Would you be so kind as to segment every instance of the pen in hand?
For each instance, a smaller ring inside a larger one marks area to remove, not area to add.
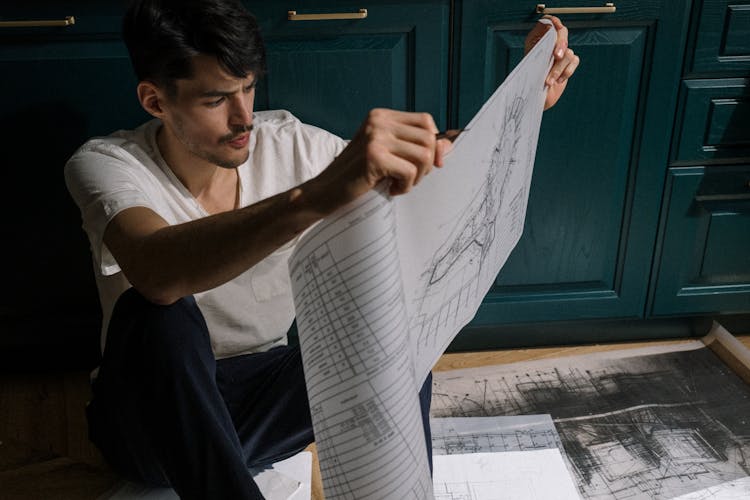
[[[448,130],[440,132],[435,135],[436,139],[442,139],[444,138],[454,142],[459,135],[463,132],[469,129],[451,129],[453,130]]]

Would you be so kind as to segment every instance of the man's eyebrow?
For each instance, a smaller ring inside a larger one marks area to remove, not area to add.
[[[223,97],[232,95],[235,91],[208,90],[200,93],[200,97]]]
[[[234,89],[231,91],[215,90],[207,90],[199,94],[200,97],[224,97],[229,96],[235,93]],[[243,88],[251,88],[257,85],[258,80],[257,78],[247,85],[243,86]]]

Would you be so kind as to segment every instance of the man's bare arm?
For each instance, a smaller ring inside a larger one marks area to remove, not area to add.
[[[383,179],[391,179],[391,194],[407,193],[434,166],[442,166],[442,155],[450,148],[450,140],[435,140],[437,130],[430,115],[389,110],[373,110],[348,146],[322,174],[299,186],[247,207],[172,226],[148,208],[136,207],[125,210],[113,218],[104,233],[104,241],[132,285],[151,301],[162,304],[170,304],[182,297],[219,286],[242,273],[326,215],[368,191]]]

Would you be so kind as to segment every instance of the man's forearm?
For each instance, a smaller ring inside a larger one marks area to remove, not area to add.
[[[132,246],[121,256],[116,255],[127,278],[141,293],[155,303],[170,304],[182,297],[216,287],[238,276],[302,232],[325,215],[318,207],[312,181],[244,208],[211,216],[181,224],[163,227],[143,237],[129,239]],[[105,233],[105,242],[111,247],[118,246],[117,241],[107,242],[109,234]]]

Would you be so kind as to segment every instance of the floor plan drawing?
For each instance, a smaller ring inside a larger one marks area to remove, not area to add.
[[[590,499],[669,499],[714,487],[711,498],[723,498],[715,491],[718,487],[750,476],[750,388],[708,349],[698,343],[694,349],[612,359],[579,357],[476,370],[466,378],[458,379],[459,372],[435,373],[432,416],[476,416],[550,413],[582,494]]]
[[[542,449],[562,449],[562,444],[550,415],[522,415],[520,416],[473,417],[468,418],[458,417],[431,418],[433,455],[442,455],[490,452],[523,451]]]

